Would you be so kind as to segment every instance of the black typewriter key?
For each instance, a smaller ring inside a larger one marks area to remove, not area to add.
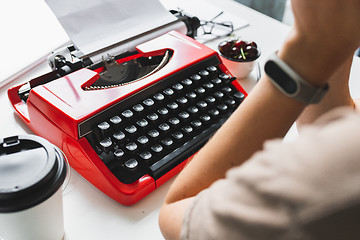
[[[205,114],[206,115],[203,115],[199,118],[205,122],[207,122],[211,120],[211,117],[209,115]]]
[[[123,116],[127,119],[131,118],[133,116],[133,112],[130,110],[126,110],[122,112],[122,116]]]
[[[103,152],[107,153],[106,154],[110,152],[111,149],[113,144],[110,138],[107,138],[101,141],[100,142],[101,150],[102,148]]]
[[[201,76],[197,74],[193,75],[190,77],[191,80],[196,81],[200,81],[201,80]]]
[[[205,87],[205,88],[210,89],[214,88],[214,84],[210,82],[208,82],[202,85]]]
[[[160,153],[163,149],[163,147],[159,144],[157,144],[151,147],[151,149],[156,153]]]
[[[133,125],[129,126],[124,129],[129,133],[132,134],[136,132],[137,130],[137,128]]]
[[[118,159],[119,159],[124,155],[124,151],[120,149],[116,149],[118,150],[114,151],[114,156]]]
[[[142,119],[138,121],[137,120],[137,125],[143,128],[144,127],[148,126],[148,121],[146,119]]]
[[[193,120],[195,121],[191,121],[191,125],[197,128],[201,127],[202,126],[202,122],[199,120]]]
[[[228,108],[229,107],[225,104],[219,104],[217,107],[218,109],[222,111],[226,111]]]
[[[144,145],[145,144],[149,142],[149,141],[148,137],[144,136],[140,136],[137,140],[139,143]]]
[[[190,99],[195,99],[197,96],[195,92],[190,92],[185,95]]]
[[[180,114],[179,112],[179,117],[183,119],[188,119],[190,116],[188,112],[181,112]]]
[[[181,97],[176,100],[179,104],[186,104],[188,101],[189,100],[185,97]]]
[[[184,79],[183,81],[182,79],[182,83],[186,86],[189,86],[193,83],[192,80],[188,79]]]
[[[193,127],[189,126],[186,126],[182,128],[183,131],[188,134],[192,132],[193,132]]]
[[[148,115],[147,118],[152,121],[156,121],[159,117],[156,113],[152,113]]]
[[[216,98],[220,98],[224,97],[224,93],[220,92],[221,91],[216,91],[214,94],[214,95]]]
[[[125,134],[121,131],[118,132],[113,134],[113,138],[117,141],[120,141],[124,139],[125,138]]]
[[[159,129],[165,132],[169,130],[170,129],[170,125],[166,123],[162,123],[164,124],[159,125]]]
[[[170,138],[166,138],[161,141],[165,146],[171,146],[173,144],[173,140]]]
[[[164,106],[164,108],[160,108],[158,111],[159,114],[161,115],[165,115],[169,113],[168,108],[167,110]]]
[[[148,98],[149,99],[145,99],[143,102],[144,105],[148,107],[150,107],[154,105],[154,101],[152,99]]]
[[[235,99],[242,101],[245,97],[245,95],[243,93],[239,92],[235,92],[233,96],[234,96]]]
[[[206,92],[205,88],[201,87],[197,88],[196,87],[195,92],[199,94],[204,94]]]
[[[173,88],[173,89],[177,91],[180,91],[185,87],[179,83],[178,83],[174,85]]]
[[[97,126],[100,131],[102,137],[106,136],[109,133],[110,129],[110,124],[106,122],[101,122],[103,123],[98,124],[98,126]]]
[[[153,138],[155,138],[159,136],[160,135],[159,131],[155,130],[150,130],[152,131],[149,131],[148,135]]]
[[[164,94],[168,96],[172,96],[174,94],[174,90],[170,88],[166,89],[163,91]]]
[[[228,86],[226,86],[222,88],[222,91],[226,93],[228,93],[232,92],[232,89]]]
[[[137,148],[138,147],[136,143],[132,142],[131,142],[127,144],[126,147],[129,151],[135,151]]]
[[[221,114],[220,113],[217,109],[213,109],[209,111],[210,115],[211,115],[215,117]]]
[[[152,156],[153,155],[149,152],[147,151],[142,153],[141,152],[140,157],[145,160],[149,160]]]
[[[195,114],[199,112],[199,109],[197,107],[193,106],[192,106],[188,108],[188,110],[191,114]]]
[[[174,117],[174,118],[169,119],[169,123],[173,125],[177,125],[181,122],[180,121],[178,118]]]
[[[135,104],[137,105],[133,106],[133,110],[138,113],[141,113],[144,109],[144,107],[140,104]]]
[[[201,101],[197,103],[197,105],[199,108],[203,108],[202,109],[207,107],[208,105],[205,101]]]
[[[171,135],[177,140],[179,140],[183,138],[185,136],[180,132],[176,132]]]
[[[162,93],[158,93],[154,95],[154,99],[160,101],[164,100],[165,97],[164,96]]]
[[[168,104],[167,103],[167,107],[172,110],[176,110],[179,106],[176,102],[172,102]]]
[[[209,96],[205,98],[206,102],[210,104],[214,103],[216,100],[213,96]]]
[[[204,78],[208,78],[210,75],[210,73],[206,70],[201,70],[199,73],[200,76]]]
[[[130,170],[134,170],[138,165],[138,161],[135,159],[130,159],[128,160],[124,163],[124,165],[125,167]]]

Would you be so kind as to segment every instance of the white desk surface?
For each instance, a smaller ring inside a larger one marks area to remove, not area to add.
[[[64,192],[64,204],[65,240],[76,240],[85,239],[89,240],[102,239],[110,240],[121,239],[163,239],[158,226],[158,219],[159,209],[172,180],[166,183],[136,204],[129,207],[123,206],[108,197],[98,190],[73,170],[71,170],[71,175],[69,183]],[[270,54],[281,46],[289,30],[288,27],[274,20],[245,7],[231,0],[206,0],[226,12],[230,12],[250,22],[250,26],[244,29],[237,31],[236,34],[246,39],[256,41],[261,49],[262,55],[259,60],[261,65]],[[14,86],[38,76],[50,70],[46,63],[43,63],[36,68],[18,78],[0,89],[0,104],[1,108],[0,131],[0,137],[29,133],[31,132],[14,113],[12,108],[8,100],[6,91],[9,87]],[[360,97],[360,59],[354,58],[351,86],[352,93],[354,97]],[[251,79],[239,81],[246,89],[250,88],[255,81]],[[223,39],[218,39],[207,44],[214,48]],[[202,9],[195,9],[198,11],[206,11],[206,6]],[[163,0],[163,2],[168,3],[176,0]],[[183,2],[193,1],[195,0],[183,0]],[[12,61],[6,64],[14,64]],[[358,82],[353,80],[358,79]]]

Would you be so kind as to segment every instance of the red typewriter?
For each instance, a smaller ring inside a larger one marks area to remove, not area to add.
[[[64,56],[62,51],[56,52],[49,58],[53,71],[8,90],[8,96],[16,112],[34,133],[45,138],[62,149],[69,161],[71,167],[105,194],[124,205],[134,204],[181,171],[186,163],[206,142],[228,118],[244,99],[247,94],[223,64],[216,52],[186,35],[177,31],[167,31],[138,44],[140,37],[133,38],[137,42],[132,51],[104,54],[95,61],[87,56],[79,56],[79,49],[73,45],[65,47],[71,58]]]
[[[58,72],[54,71],[8,90],[8,96],[16,112],[34,133],[47,139],[62,149],[68,158],[71,167],[104,193],[124,205],[134,204],[175,175],[183,168],[189,158],[200,149],[246,97],[246,93],[222,63],[216,52],[184,34],[173,31],[142,44],[138,45],[134,54],[101,62],[58,77]]]

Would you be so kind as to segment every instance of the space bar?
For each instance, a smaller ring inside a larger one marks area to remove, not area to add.
[[[193,139],[183,144],[183,145],[164,157],[152,165],[150,167],[150,171],[151,170],[155,179],[159,178],[165,174],[170,170],[197,152],[207,141],[226,120],[227,119],[221,119],[220,121],[212,125],[212,126],[193,138]]]

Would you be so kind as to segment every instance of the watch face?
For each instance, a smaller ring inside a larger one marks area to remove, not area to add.
[[[278,84],[280,88],[284,90],[287,94],[291,95],[296,93],[298,89],[298,86],[296,82],[282,69],[274,62],[274,61],[270,60],[265,64],[265,71],[270,78]]]

